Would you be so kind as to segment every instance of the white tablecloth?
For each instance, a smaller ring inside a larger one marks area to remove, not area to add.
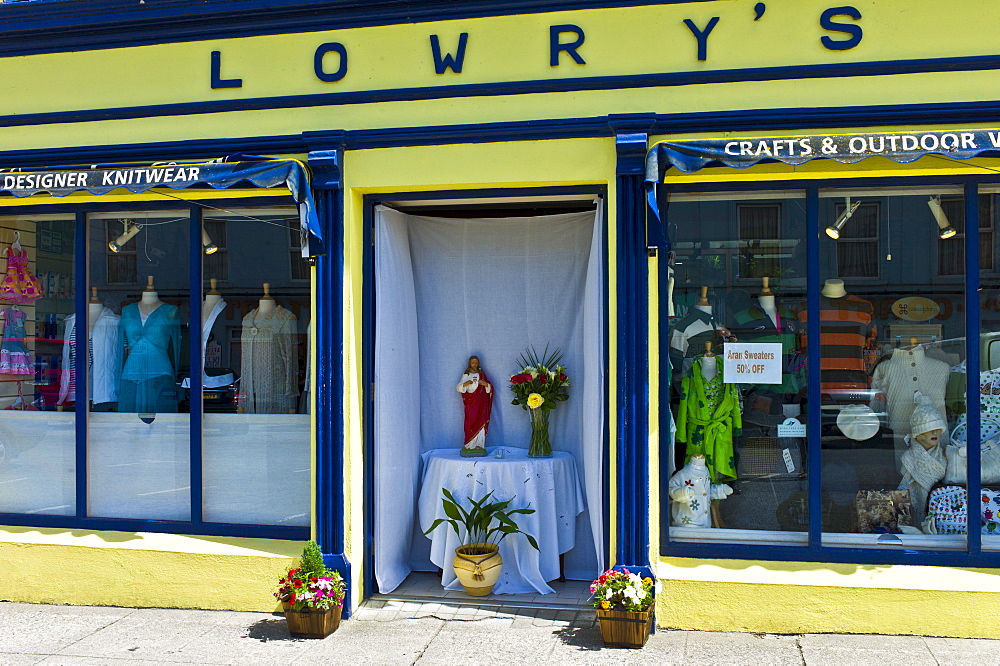
[[[492,489],[494,499],[512,500],[510,508],[534,508],[535,513],[513,516],[521,530],[535,537],[540,550],[536,552],[522,535],[510,535],[501,542],[500,552],[504,563],[502,573],[494,589],[494,593],[551,593],[555,591],[546,583],[560,576],[559,555],[574,548],[576,516],[586,508],[575,459],[570,453],[554,452],[552,458],[528,458],[526,449],[503,446],[504,458],[494,458],[495,446],[488,457],[462,458],[456,449],[435,449],[422,454],[424,466],[418,506],[421,530],[426,531],[437,518],[445,517],[441,501],[442,488],[447,488],[462,505],[468,507],[467,497],[478,500]],[[461,545],[452,527],[444,522],[427,537],[431,539],[431,561],[443,570],[442,583],[446,589],[462,590],[452,566],[456,548]]]

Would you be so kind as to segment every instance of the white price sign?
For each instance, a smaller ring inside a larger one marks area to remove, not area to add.
[[[775,384],[782,384],[782,345],[778,343],[755,343],[732,342],[724,344],[724,374],[726,383]]]

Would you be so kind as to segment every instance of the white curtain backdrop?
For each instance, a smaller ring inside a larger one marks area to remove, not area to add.
[[[375,491],[375,569],[380,592],[392,591],[413,570],[433,570],[427,555],[429,541],[416,530],[415,511],[419,489],[420,452],[463,445],[463,405],[456,388],[470,354],[478,355],[496,393],[487,444],[527,447],[531,432],[527,412],[511,404],[508,377],[519,369],[515,361],[530,344],[540,353],[547,346],[560,349],[571,382],[570,399],[551,413],[550,430],[554,449],[571,452],[578,460],[589,509],[578,517],[576,547],[566,554],[565,572],[570,578],[590,579],[604,567],[603,496],[604,369],[603,224],[595,212],[516,218],[449,219],[414,216],[381,207],[376,208]]]

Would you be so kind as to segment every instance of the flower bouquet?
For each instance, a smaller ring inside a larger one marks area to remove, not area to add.
[[[592,603],[595,607],[605,645],[611,647],[641,648],[647,640],[652,624],[655,585],[653,579],[649,577],[643,578],[624,569],[606,571],[589,586],[593,597]]]
[[[298,567],[292,569],[285,575],[279,578],[279,588],[274,594],[282,603],[291,636],[311,638],[324,638],[338,628],[346,592],[346,586],[340,574],[325,567],[318,544],[311,540],[305,547]]]
[[[551,457],[552,450],[548,432],[548,422],[549,412],[557,407],[557,403],[568,399],[569,380],[563,366],[558,364],[564,355],[557,349],[550,354],[547,346],[540,357],[532,346],[518,359],[522,369],[510,377],[510,387],[515,396],[512,403],[528,411],[531,417],[532,433],[528,456],[533,457]]]

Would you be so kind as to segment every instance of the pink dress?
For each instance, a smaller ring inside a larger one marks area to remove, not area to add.
[[[28,259],[27,252],[22,248],[19,253],[9,246],[6,250],[7,260],[7,272],[0,285],[0,301],[18,304],[29,304],[41,298],[43,293],[40,283],[28,268]]]

